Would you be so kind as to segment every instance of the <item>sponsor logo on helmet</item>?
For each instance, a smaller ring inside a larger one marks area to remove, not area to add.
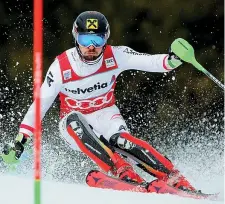
[[[86,28],[89,29],[98,29],[98,19],[87,19],[86,22]]]

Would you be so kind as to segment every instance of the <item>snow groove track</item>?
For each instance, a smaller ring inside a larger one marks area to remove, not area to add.
[[[147,194],[131,192],[118,191],[98,189],[88,187],[84,185],[59,183],[47,181],[42,181],[42,204],[107,204],[135,204],[139,203],[148,204],[166,204],[164,203],[173,204],[221,204],[225,201],[218,201],[198,200],[186,198],[183,198],[171,195]],[[24,178],[13,176],[4,175],[0,175],[0,204],[33,204],[33,189],[34,183],[32,178]]]

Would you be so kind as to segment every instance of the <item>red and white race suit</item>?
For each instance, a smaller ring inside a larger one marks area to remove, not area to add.
[[[143,53],[139,53],[126,46],[113,46],[107,45],[103,56],[99,62],[91,65],[83,62],[80,58],[75,47],[68,50],[59,55],[51,65],[46,75],[45,80],[41,88],[41,114],[43,119],[45,114],[52,104],[57,96],[59,95],[61,103],[60,110],[60,116],[61,118],[73,110],[83,113],[88,123],[93,127],[95,131],[103,135],[107,140],[112,135],[118,132],[121,126],[126,127],[126,123],[120,114],[119,110],[115,104],[115,99],[114,92],[116,83],[116,79],[120,73],[126,70],[139,70],[149,72],[167,72],[173,69],[168,65],[168,55],[165,54],[151,55]],[[20,126],[20,132],[28,136],[32,136],[34,129],[34,102],[30,107]],[[76,149],[76,145],[66,132],[62,135],[68,142],[72,148]]]

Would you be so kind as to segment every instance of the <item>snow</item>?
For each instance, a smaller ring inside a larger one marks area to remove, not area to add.
[[[101,189],[93,188],[80,184],[72,184],[62,183],[50,181],[42,181],[42,200],[41,204],[136,204],[140,203],[153,204],[163,204],[167,203],[178,204],[222,204],[224,201],[219,201],[199,200],[188,198],[184,198],[173,195],[161,195],[153,193],[151,194],[139,193],[133,192],[117,191]],[[33,198],[33,189],[34,183],[32,178],[24,178],[16,176],[0,174],[0,191],[1,189],[0,203],[9,204],[30,204],[34,203]]]

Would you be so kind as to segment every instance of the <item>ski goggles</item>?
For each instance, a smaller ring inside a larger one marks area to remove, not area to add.
[[[92,45],[93,46],[97,48],[103,47],[106,44],[107,40],[106,35],[104,34],[78,34],[77,37],[77,43],[82,46],[84,47],[88,47]]]

